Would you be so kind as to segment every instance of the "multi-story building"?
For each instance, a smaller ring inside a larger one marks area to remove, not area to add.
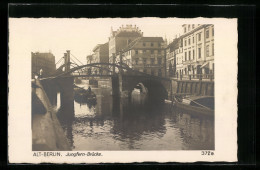
[[[95,48],[94,46],[93,52],[93,56],[92,54],[93,60],[94,62],[92,63],[96,62],[94,63],[108,63],[109,61],[109,53],[108,42],[104,44],[98,44]],[[108,68],[108,66],[100,66],[102,67],[98,69],[98,72],[101,74],[105,73],[105,72]]]
[[[165,47],[164,41],[162,37],[140,37],[133,40],[124,50],[123,48],[122,57],[122,62],[135,70],[149,74],[159,76],[165,76],[166,70],[165,71],[166,66]],[[120,60],[117,55],[117,61],[121,61]]]
[[[182,63],[182,38],[180,37],[178,38],[176,38],[167,46],[166,51],[166,66],[167,76],[169,76],[171,77],[176,75],[176,70],[177,62],[180,61],[180,57]],[[179,64],[178,66],[180,66]]]
[[[100,62],[103,63],[108,63],[109,61],[109,56],[108,58],[109,52],[108,47],[108,43],[104,43],[106,44],[99,44],[94,47],[93,52],[93,58],[95,62],[100,63]]]
[[[214,25],[210,24],[201,25],[199,24],[185,24],[181,27],[183,27],[183,33],[182,37],[183,41],[183,51],[182,62],[181,64],[180,59],[177,59],[177,73],[182,75],[203,74],[209,74],[214,73]]]
[[[139,28],[135,26],[130,25],[126,25],[125,27],[122,25],[123,26],[116,30],[118,31],[113,31],[112,27],[111,30],[111,34],[109,38],[109,63],[114,63],[115,61],[115,57],[121,50],[125,48],[134,40],[139,37],[142,37],[143,35],[143,34]]]
[[[37,52],[35,53],[31,52],[31,65],[32,77],[33,79],[36,74],[40,74],[40,70],[42,70],[42,76],[45,77],[50,76],[54,74],[56,70],[55,60],[55,56],[51,53],[41,53]]]
[[[93,58],[93,54],[89,55],[88,54],[86,58],[87,64],[95,63],[94,59]]]
[[[101,44],[96,45],[93,49],[93,54],[86,56],[87,64],[96,63],[107,63],[109,62],[109,58],[108,56],[109,52],[108,47],[108,41],[107,43]],[[102,68],[92,67],[90,71],[88,68],[88,72],[95,73],[97,74],[98,73],[102,74],[105,73],[105,70],[108,70],[108,66],[99,66]]]

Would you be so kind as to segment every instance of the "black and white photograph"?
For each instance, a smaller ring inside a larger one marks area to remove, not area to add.
[[[219,138],[220,131],[225,131],[221,134],[229,136],[235,135],[232,130],[236,128],[235,119],[235,112],[228,115],[215,107],[217,105],[230,102],[229,99],[219,95],[225,93],[236,98],[236,86],[229,86],[229,82],[219,75],[220,85],[216,87],[216,66],[220,70],[230,60],[237,61],[232,58],[223,60],[224,54],[216,52],[215,44],[222,41],[225,45],[225,39],[216,41],[215,37],[224,33],[214,29],[218,26],[214,19],[205,20],[201,19],[151,18],[83,18],[78,19],[68,18],[41,18],[37,19],[25,18],[10,18],[10,54],[16,57],[18,62],[26,62],[26,83],[30,103],[25,106],[30,112],[26,114],[26,135],[29,140],[28,147],[32,153],[31,155],[39,161],[40,157],[67,157],[67,158],[79,156],[100,157],[105,157],[105,153],[116,151],[147,151],[145,152],[166,151],[197,151],[200,156],[209,155],[207,159],[213,158],[217,152],[216,139],[225,141],[225,138]],[[236,71],[223,73],[229,76],[236,75]],[[223,107],[222,109],[236,111],[231,106]],[[222,120],[224,114],[233,118]],[[232,128],[223,129],[225,124],[229,124]],[[234,154],[236,145],[229,154]],[[24,72],[17,67],[16,72]],[[232,67],[225,67],[222,71],[230,69]],[[230,82],[234,82],[232,78],[227,78]],[[224,88],[221,92],[216,91]]]

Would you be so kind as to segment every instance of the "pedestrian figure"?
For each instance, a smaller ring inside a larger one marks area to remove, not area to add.
[[[43,71],[44,70],[40,69],[40,78],[44,77],[43,76]]]
[[[89,85],[88,90],[88,92],[91,93],[91,87]]]
[[[35,73],[34,76],[35,81],[37,81],[35,80],[39,78],[39,77],[38,73]]]

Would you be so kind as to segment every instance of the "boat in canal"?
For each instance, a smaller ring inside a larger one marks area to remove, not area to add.
[[[74,97],[76,101],[89,102],[96,102],[96,94],[94,92],[90,91],[78,86],[74,85]]]
[[[214,116],[214,97],[212,96],[189,96],[175,95],[174,98],[174,105],[178,108],[185,110],[189,112],[193,112],[205,115]]]

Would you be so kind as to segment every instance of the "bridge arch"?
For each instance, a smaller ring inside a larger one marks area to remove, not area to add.
[[[168,98],[168,93],[167,89],[171,88],[170,87],[170,82],[168,81],[157,79],[150,78],[141,76],[136,77],[126,76],[122,76],[123,81],[122,82],[122,91],[126,91],[131,92],[128,94],[132,94],[131,93],[138,84],[142,84],[146,89],[147,87],[148,94],[147,92],[149,100],[154,101],[163,101]]]
[[[59,77],[68,75],[78,70],[82,70],[84,68],[89,68],[93,67],[100,68],[104,69],[111,73],[114,71],[110,70],[113,67],[118,68],[120,70],[125,72],[125,71],[137,73],[141,74],[143,73],[135,70],[134,70],[127,66],[122,64],[123,65],[108,63],[94,63],[83,65],[82,65],[75,67],[74,66],[73,63],[71,63],[69,64],[73,66],[69,71],[65,72],[61,72],[62,68],[66,67],[67,65],[68,64],[64,64],[60,66],[57,70],[57,74],[56,77]],[[109,68],[107,68],[103,66],[107,66]]]
[[[171,80],[167,78],[156,76],[151,75],[141,72],[138,71],[131,68],[126,65],[117,63],[118,64],[106,63],[92,63],[90,64],[82,65],[75,67],[75,66],[68,71],[67,72],[63,72],[56,76],[49,79],[62,78],[62,77],[75,76],[75,77],[78,75],[69,75],[72,73],[78,71],[76,70],[80,70],[93,67],[101,68],[106,68],[110,70],[109,75],[107,75],[111,77],[112,81],[113,92],[111,93],[116,95],[121,93],[122,92],[127,92],[129,96],[138,83],[142,83],[148,90],[148,94],[150,99],[161,100],[167,99],[168,97],[168,92],[171,86]],[[119,72],[118,74],[110,74],[115,72],[111,71],[113,67],[118,68]],[[92,75],[95,76],[99,76],[97,75]]]

